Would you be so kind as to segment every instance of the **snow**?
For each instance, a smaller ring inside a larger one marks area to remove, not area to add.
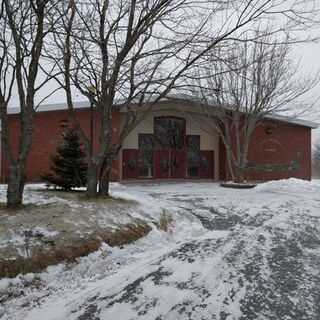
[[[145,237],[132,244],[121,247],[113,247],[103,244],[98,251],[80,259],[77,264],[52,266],[40,274],[30,274],[11,279],[0,279],[0,299],[7,289],[24,293],[18,297],[4,301],[0,307],[0,320],[24,319],[28,320],[89,319],[153,320],[158,319],[192,319],[196,320],[207,319],[245,320],[283,319],[292,320],[315,319],[319,318],[320,302],[320,246],[320,180],[315,180],[311,182],[293,179],[263,183],[252,189],[223,189],[217,183],[207,182],[158,183],[154,182],[122,184],[111,184],[112,196],[137,202],[127,214],[142,219],[145,213],[153,212],[155,218],[165,211],[172,216],[174,222],[169,232],[164,232],[155,228]],[[42,285],[25,287],[25,282],[32,283],[33,279]],[[27,195],[28,201],[36,201]],[[104,223],[102,218],[96,223]],[[52,201],[44,198],[40,201]],[[104,215],[102,207],[100,214]]]
[[[255,189],[256,191],[267,192],[277,192],[282,191],[286,192],[295,193],[298,197],[301,192],[301,195],[305,195],[305,192],[311,192],[319,190],[319,180],[316,179],[312,181],[307,181],[294,178],[289,178],[291,179],[272,181],[258,185]]]
[[[11,246],[23,246],[25,243],[25,237],[24,232],[27,231],[23,228],[20,228],[19,232],[13,230],[9,230],[9,237],[1,237],[0,240],[0,248],[4,248],[10,245]],[[38,226],[29,231],[31,232],[32,236],[31,240],[33,244],[34,243],[39,242],[37,239],[44,237],[48,238],[57,236],[60,233],[57,231],[51,231],[43,227],[39,226]],[[25,253],[21,255],[25,256]]]
[[[34,233],[45,237],[53,237],[58,235],[60,233],[57,231],[50,231],[47,229],[43,227],[38,227],[40,226],[36,227],[33,230]]]

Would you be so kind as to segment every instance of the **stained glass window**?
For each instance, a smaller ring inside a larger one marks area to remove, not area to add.
[[[160,118],[155,118],[155,125],[156,147],[158,149],[171,149],[178,150],[183,148],[184,146],[185,119],[183,119],[170,117],[166,118]]]

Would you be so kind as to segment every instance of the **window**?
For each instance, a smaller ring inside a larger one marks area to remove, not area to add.
[[[139,134],[139,176],[142,177],[152,177],[153,175],[153,135],[151,134]]]
[[[189,135],[191,136],[187,136],[186,142],[187,150],[187,177],[198,177],[199,175],[199,161],[200,141],[200,136],[196,135]]]
[[[185,121],[184,119],[171,117],[160,117],[155,119],[155,129],[156,145],[156,149],[169,149],[178,150],[183,149],[184,145]]]

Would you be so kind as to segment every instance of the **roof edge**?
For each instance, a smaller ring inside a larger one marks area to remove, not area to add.
[[[275,114],[274,115],[266,116],[265,119],[269,119],[279,121],[293,124],[301,126],[308,127],[312,129],[315,129],[319,128],[320,124],[316,122],[306,120],[292,117]]]
[[[43,104],[36,108],[36,112],[56,111],[61,110],[67,110],[68,108],[67,104],[65,103],[54,103],[50,104]],[[72,103],[75,109],[87,108],[91,106],[90,105],[89,101],[77,101]],[[8,109],[8,114],[18,114],[20,110],[20,108],[18,107],[11,107],[9,108]]]
[[[320,124],[315,122],[301,119],[297,118],[275,114],[264,117],[267,119],[290,123],[301,126],[310,127],[308,128],[316,129],[320,127]],[[36,112],[42,112],[63,110],[67,110],[68,108],[66,103],[55,103],[51,104],[44,104],[39,106],[36,110]],[[158,101],[160,102],[176,100],[185,101],[193,103],[197,101],[194,97],[181,95],[177,94],[172,94]],[[73,102],[74,108],[77,109],[86,108],[90,107],[90,101],[77,101]],[[18,107],[12,107],[8,109],[8,114],[18,114],[21,108]],[[121,107],[122,103],[116,104]]]

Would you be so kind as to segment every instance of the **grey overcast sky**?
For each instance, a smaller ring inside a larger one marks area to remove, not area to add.
[[[304,74],[308,74],[308,73],[312,74],[317,72],[317,70],[320,70],[320,40],[317,42],[299,44],[295,45],[294,51],[293,52],[296,58],[296,59],[300,59],[301,67],[301,73]],[[65,102],[65,97],[63,91],[50,97],[46,100],[45,104],[54,103]],[[313,121],[320,121],[320,100],[319,103],[319,109],[318,107],[319,114],[315,115],[310,115]],[[320,82],[313,92],[313,94],[320,94]],[[84,98],[75,93],[74,100],[81,100]],[[320,38],[320,25],[319,30],[315,30],[314,35],[318,35]],[[51,89],[45,88],[49,91]]]
[[[314,73],[320,70],[320,41],[314,43],[300,44],[296,46],[297,58],[301,58],[301,63],[302,73]],[[320,99],[315,108],[316,109],[314,113],[309,115],[308,118],[313,121],[320,123]],[[318,130],[313,130],[313,142],[320,137],[320,129],[316,129]],[[313,95],[320,96],[320,82],[312,92]],[[315,30],[315,35],[320,35],[320,26],[319,30]]]

